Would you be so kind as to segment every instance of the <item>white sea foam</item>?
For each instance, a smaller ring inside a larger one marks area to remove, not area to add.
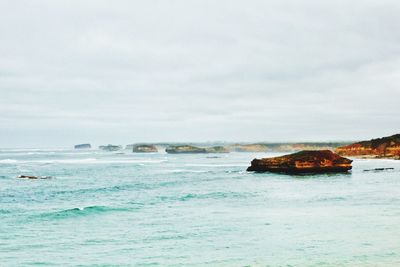
[[[44,164],[138,164],[142,165],[147,164],[157,164],[162,163],[167,161],[165,160],[153,160],[131,159],[106,159],[86,158],[80,159],[56,159],[52,160],[48,159],[42,160],[22,160],[6,159],[0,160],[0,164],[18,164],[16,163],[23,164],[35,163]]]
[[[0,164],[14,164],[18,162],[17,160],[11,159],[2,159],[1,161],[0,159]]]

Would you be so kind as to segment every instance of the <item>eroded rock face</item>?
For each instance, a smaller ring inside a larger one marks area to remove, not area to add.
[[[367,156],[381,158],[395,158],[400,159],[400,133],[392,136],[375,139],[368,141],[363,141],[352,144],[345,146],[339,147],[335,150],[338,154],[346,156]]]
[[[181,145],[179,146],[170,146],[166,148],[166,152],[168,153],[175,154],[183,154],[188,153],[186,154],[193,153],[207,153],[207,151],[205,148],[201,148],[189,145]]]
[[[269,149],[267,145],[263,144],[235,144],[230,146],[230,150],[232,151],[239,152],[265,152]]]
[[[103,146],[99,146],[99,149],[107,151],[117,151],[122,149],[122,146],[118,145],[114,145],[108,144],[110,145]]]
[[[215,146],[211,147],[207,147],[206,150],[207,153],[229,153],[229,151],[226,147],[220,146]]]
[[[335,153],[329,150],[322,150],[316,151],[310,150],[307,150],[283,156],[277,157],[258,159],[253,160],[250,167],[248,167],[247,171],[265,172],[298,173],[319,173],[342,172],[347,172],[352,168],[351,164],[352,160],[342,157]]]
[[[75,145],[74,148],[77,149],[91,149],[91,145],[89,144],[77,144],[79,145]]]
[[[134,145],[132,149],[132,152],[139,153],[151,153],[158,152],[158,149],[153,145]]]

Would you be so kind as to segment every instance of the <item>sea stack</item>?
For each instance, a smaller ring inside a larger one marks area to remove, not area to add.
[[[74,146],[75,149],[91,149],[91,145],[87,143],[88,144],[79,144]]]
[[[99,146],[99,149],[106,151],[117,151],[122,149],[122,146],[118,145],[113,145],[109,144],[105,146]]]
[[[167,147],[165,151],[168,153],[173,154],[190,154],[203,153],[207,153],[207,151],[205,148],[201,148],[189,145],[180,145],[178,146],[171,146]]]
[[[251,162],[251,166],[246,171],[265,172],[274,172],[294,174],[299,173],[324,173],[347,172],[352,169],[352,160],[343,157],[329,150],[306,150],[278,157],[255,159]]]
[[[153,153],[158,152],[158,149],[153,145],[134,145],[132,149],[132,152],[137,153]]]
[[[370,141],[363,141],[351,144],[346,146],[338,147],[336,150],[337,153],[344,156],[362,156],[380,158],[389,158],[400,159],[400,134],[396,134],[391,136],[369,140]]]

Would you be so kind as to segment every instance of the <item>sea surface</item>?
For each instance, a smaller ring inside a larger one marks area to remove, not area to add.
[[[265,173],[249,173],[245,171],[252,158],[278,155],[271,153],[249,153],[170,155],[165,153],[135,154],[128,151],[106,152],[95,150],[80,150],[0,149],[0,266],[400,266],[400,160],[355,160],[351,174],[299,176]],[[51,179],[31,180],[15,178],[22,174],[54,177]],[[395,169],[383,172],[363,170],[389,166]]]

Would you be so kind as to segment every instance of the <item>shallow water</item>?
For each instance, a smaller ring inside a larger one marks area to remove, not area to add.
[[[258,174],[244,171],[253,157],[265,157],[273,154],[234,153],[217,155],[170,155],[162,153],[148,154],[119,153],[97,151],[47,150],[0,150],[0,266],[247,266],[400,266],[400,161],[384,160],[355,160],[352,174],[292,176],[266,173]],[[28,180],[15,178],[21,174],[55,177],[48,180]],[[363,169],[393,166],[394,170],[379,172],[364,172]]]

